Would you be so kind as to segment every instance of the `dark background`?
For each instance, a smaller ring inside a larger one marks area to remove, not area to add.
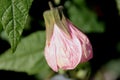
[[[95,11],[98,17],[98,21],[101,21],[105,23],[105,32],[103,33],[91,33],[87,34],[90,39],[93,46],[94,57],[93,58],[90,62],[92,67],[92,75],[90,76],[93,76],[96,72],[102,65],[106,64],[106,62],[111,61],[109,60],[120,58],[120,55],[116,49],[116,46],[119,41],[120,41],[120,36],[119,38],[120,33],[119,29],[120,23],[120,15],[119,17],[117,6],[115,1],[113,0],[86,0],[86,5],[87,3],[88,8]],[[48,9],[49,9],[48,2],[48,0],[34,0],[30,10],[29,13],[32,18],[33,18],[31,22],[31,29],[29,30],[24,30],[23,35],[24,36],[26,36],[33,32],[40,30],[45,30],[45,27],[41,26],[40,25],[40,20],[43,21],[43,12]],[[7,80],[5,79],[14,80],[35,80],[34,75],[31,75],[31,76],[26,73],[10,71],[6,71],[2,70],[0,72],[0,80]],[[0,39],[0,53],[2,53],[7,50],[10,46],[8,42],[4,40]],[[66,0],[62,0],[60,5],[63,5],[65,1]],[[64,13],[67,15],[67,12]]]

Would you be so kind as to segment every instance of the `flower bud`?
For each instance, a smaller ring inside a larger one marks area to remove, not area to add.
[[[92,51],[92,47],[90,42],[86,35],[78,29],[66,18],[65,17],[62,12],[60,8],[51,8],[53,9],[44,12],[44,14],[43,14],[46,26],[46,40],[45,53],[45,57],[48,64],[53,70],[57,72],[60,69],[67,70],[74,69],[79,63],[88,61],[88,60],[92,58],[93,54]]]

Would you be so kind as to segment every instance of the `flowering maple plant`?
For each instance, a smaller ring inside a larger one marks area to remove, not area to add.
[[[43,14],[46,26],[46,40],[45,53],[45,57],[48,64],[53,70],[57,72],[60,69],[67,70],[74,69],[79,63],[88,61],[89,60],[93,57],[92,47],[90,42],[86,35],[74,26],[64,15],[60,7],[55,8],[51,7],[51,9],[44,12]]]

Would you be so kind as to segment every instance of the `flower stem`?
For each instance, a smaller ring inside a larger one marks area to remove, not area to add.
[[[53,9],[53,6],[50,0],[48,3],[51,10]]]
[[[58,73],[61,74],[65,74],[65,71],[61,69],[59,69]]]

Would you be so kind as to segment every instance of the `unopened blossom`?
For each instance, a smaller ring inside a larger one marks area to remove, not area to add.
[[[90,42],[86,35],[78,29],[66,18],[65,18],[62,12],[61,11],[60,13],[58,8],[54,8],[56,9],[53,9],[44,13],[44,17],[46,25],[46,39],[45,54],[45,58],[48,64],[51,68],[53,70],[57,72],[60,69],[67,70],[74,69],[79,63],[84,62],[85,62],[91,59],[93,55],[92,52],[92,47]],[[63,16],[60,16],[61,15]]]

